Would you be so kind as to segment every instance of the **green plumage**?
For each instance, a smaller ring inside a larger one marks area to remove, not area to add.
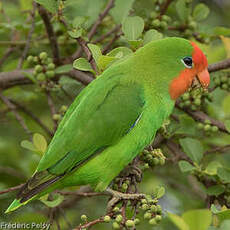
[[[174,104],[169,95],[169,85],[172,79],[176,77],[184,67],[180,59],[186,56],[191,56],[192,50],[192,46],[187,40],[176,38],[170,38],[152,42],[148,44],[129,57],[113,65],[106,70],[95,80],[83,90],[70,107],[60,124],[49,146],[47,151],[42,158],[34,175],[21,190],[18,195],[18,200],[15,200],[8,209],[7,212],[11,211],[28,202],[29,200],[37,198],[55,189],[68,186],[89,184],[97,191],[101,191],[105,190],[112,180],[129,163],[140,153],[146,145],[150,144],[153,139],[156,132],[172,111]]]

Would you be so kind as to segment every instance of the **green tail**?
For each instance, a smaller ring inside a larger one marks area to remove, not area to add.
[[[8,213],[14,211],[20,207],[27,204],[29,202],[34,198],[32,198],[28,200],[22,203],[21,204],[20,200],[16,199],[12,202],[5,212],[6,213]]]

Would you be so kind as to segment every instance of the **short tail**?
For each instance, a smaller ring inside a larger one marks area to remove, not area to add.
[[[27,204],[30,200],[28,200],[25,202],[21,203],[20,200],[16,199],[10,204],[10,205],[5,212],[6,213],[8,213],[14,211],[20,207]]]

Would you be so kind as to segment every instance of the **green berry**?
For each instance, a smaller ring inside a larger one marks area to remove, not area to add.
[[[49,63],[47,67],[48,70],[54,70],[55,68],[55,64],[53,63]]]
[[[117,215],[116,220],[115,218],[116,222],[121,223],[123,219],[122,215]]]
[[[41,65],[36,65],[34,70],[35,70],[36,73],[38,73],[42,72],[43,68]]]
[[[204,131],[210,131],[211,130],[211,126],[208,124],[207,123],[204,127]]]
[[[160,20],[158,19],[156,19],[152,21],[152,26],[157,27],[161,26],[160,25]]]
[[[169,16],[165,15],[162,16],[162,20],[163,20],[167,22],[171,22],[171,18]]]
[[[229,89],[228,88],[228,86],[225,82],[224,84],[222,84],[221,88],[225,90]]]
[[[59,114],[54,114],[52,118],[53,118],[53,120],[57,121],[61,119],[61,115]],[[83,214],[83,216],[84,216],[84,215]]]
[[[153,158],[153,163],[154,165],[158,165],[159,163],[159,159],[157,158]]]
[[[191,101],[190,100],[186,100],[184,103],[185,106],[190,106],[191,105]]]
[[[145,163],[143,167],[144,171],[146,169],[149,169],[149,164],[147,163]]]
[[[149,153],[146,157],[148,161],[152,161],[153,160],[153,156],[150,154]]]
[[[204,128],[204,124],[202,123],[198,123],[197,126],[197,128],[201,130],[202,129]]]
[[[135,225],[135,224],[133,220],[127,220],[125,224],[128,228],[136,226]]]
[[[37,80],[42,81],[43,81],[47,78],[46,77],[44,73],[40,73],[36,76]]]
[[[156,218],[151,218],[153,219],[149,220],[149,224],[154,226],[158,224],[157,223],[155,219]]]
[[[140,221],[137,217],[135,220],[134,218],[134,224],[137,225],[141,222]]]
[[[151,205],[150,209],[151,209],[152,212],[157,212],[157,206],[155,205]]]
[[[204,122],[206,124],[211,124],[211,121],[207,119],[205,119]]]
[[[51,70],[50,70],[46,72],[46,76],[49,78],[51,78],[55,76],[55,72]]]
[[[190,29],[194,30],[195,28],[196,30],[197,25],[198,24],[194,21],[191,21],[188,25]]]
[[[196,105],[192,104],[194,105],[191,105],[191,110],[193,110],[193,111],[197,110],[197,109]]]
[[[31,54],[30,56],[27,57],[27,61],[30,63],[32,63],[34,58]]]
[[[115,212],[119,212],[120,211],[119,207],[114,207],[113,211]]]
[[[168,25],[166,21],[161,21],[160,23],[160,27],[164,29],[167,29]]]
[[[60,109],[60,113],[61,112],[63,113],[67,111],[68,107],[66,105],[62,105]]]
[[[47,59],[48,55],[46,52],[42,52],[39,54],[39,58],[42,60],[43,60]]]
[[[36,56],[34,57],[33,58],[33,62],[36,63],[38,62],[38,57]]]
[[[194,103],[196,106],[200,106],[201,104],[201,100],[198,98],[197,97],[194,101]]]
[[[183,101],[184,100],[188,100],[190,98],[190,94],[188,93],[184,93],[182,96]]]
[[[141,199],[141,203],[143,204],[147,204],[147,200],[145,199]]]
[[[112,226],[114,230],[115,229],[120,229],[120,225],[116,222],[113,222]]]
[[[81,220],[83,221],[87,221],[87,216],[85,215],[81,215]]]
[[[144,215],[144,219],[151,219],[152,215],[150,212],[146,212]]]
[[[217,126],[212,126],[211,129],[212,132],[217,132],[219,130]]]
[[[109,223],[111,221],[111,217],[107,215],[104,217],[104,222]]]
[[[165,158],[159,158],[159,163],[160,165],[164,165],[165,163]]]
[[[155,17],[156,19],[157,15],[155,11],[152,11],[150,14],[150,18],[154,19]]]
[[[155,218],[157,222],[160,222],[162,220],[162,216],[160,215],[156,215]]]
[[[149,206],[147,204],[143,204],[141,207],[143,211],[144,209],[144,211],[148,210]]]
[[[157,213],[161,213],[162,211],[162,209],[160,205],[155,206],[157,207]]]

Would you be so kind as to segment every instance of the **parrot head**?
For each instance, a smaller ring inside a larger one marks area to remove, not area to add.
[[[210,78],[208,70],[208,64],[206,56],[204,54],[198,46],[193,42],[188,41],[183,39],[186,43],[185,48],[181,53],[181,47],[178,46],[177,59],[179,54],[180,56],[179,58],[183,67],[181,66],[180,70],[178,75],[173,77],[170,82],[169,87],[169,92],[172,99],[174,100],[176,99],[184,93],[191,87],[201,86],[205,89],[207,89],[209,85],[210,81]],[[175,50],[177,47],[177,43],[174,48]],[[188,49],[189,47],[190,45],[190,49]],[[182,55],[186,53],[186,55]]]

